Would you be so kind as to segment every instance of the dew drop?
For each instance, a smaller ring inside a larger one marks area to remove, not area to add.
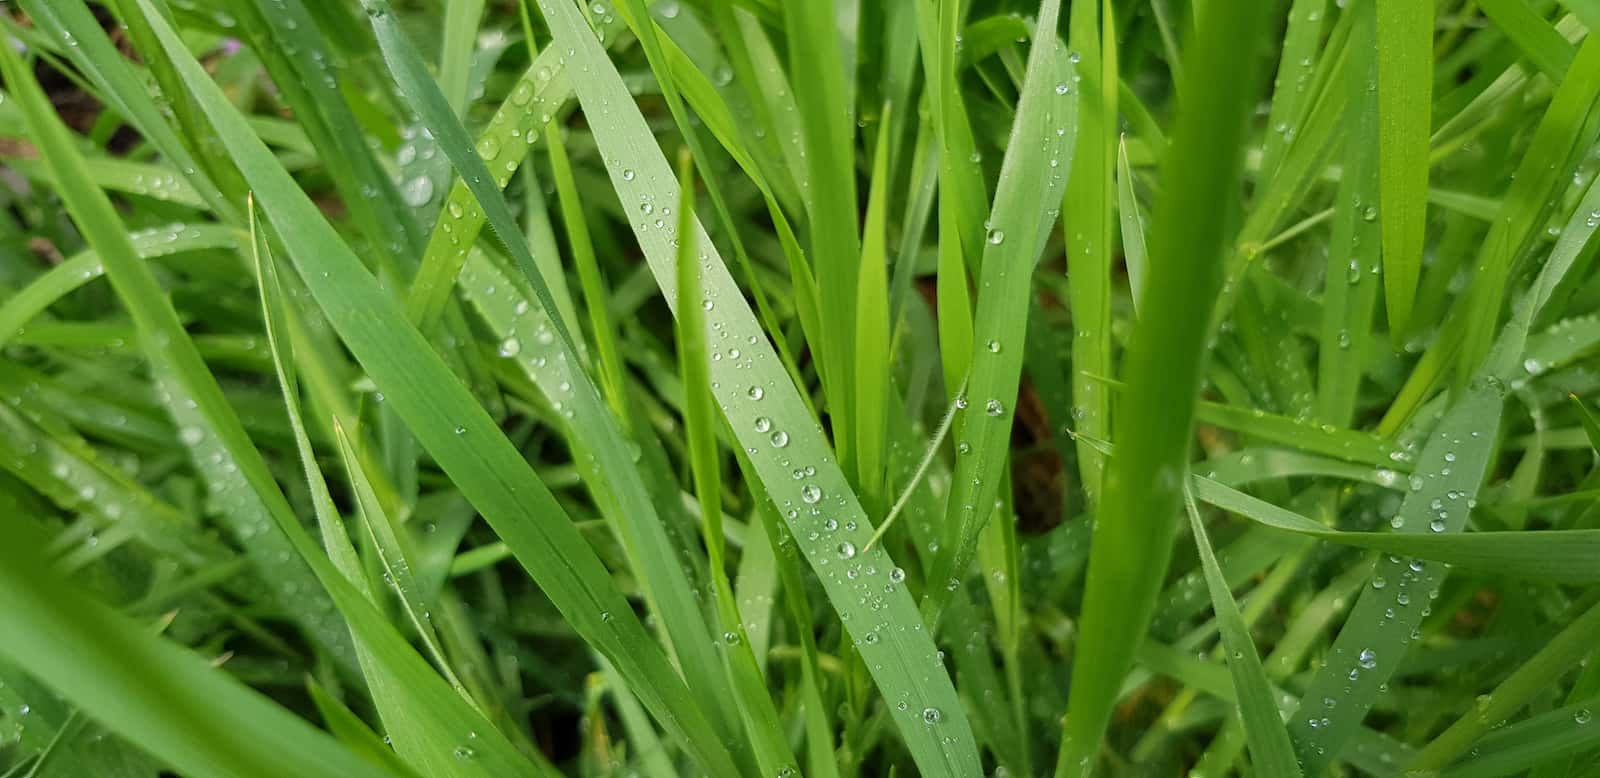
[[[1361,668],[1370,670],[1375,668],[1377,664],[1377,657],[1375,652],[1371,649],[1363,649],[1358,656],[1358,663]]]

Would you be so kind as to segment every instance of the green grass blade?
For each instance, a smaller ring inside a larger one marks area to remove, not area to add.
[[[1071,5],[1068,44],[1078,56],[1071,80],[1061,85],[1079,87],[1077,124],[1061,212],[1062,216],[1073,327],[1072,352],[1073,426],[1083,435],[1099,440],[1111,436],[1111,405],[1107,390],[1091,377],[1112,373],[1111,294],[1112,210],[1115,203],[1113,150],[1117,134],[1117,75],[1115,22],[1106,3],[1107,16],[1102,22],[1095,2],[1079,2]],[[1101,498],[1106,461],[1085,439],[1077,443],[1079,471],[1088,503],[1097,507]]]
[[[1317,673],[1304,697],[1311,700],[1336,699],[1337,707],[1326,723],[1312,729],[1303,715],[1291,720],[1291,730],[1307,774],[1317,774],[1343,746],[1377,698],[1380,687],[1394,674],[1430,599],[1427,595],[1441,583],[1445,573],[1433,566],[1395,557],[1378,560],[1372,580],[1394,581],[1394,587],[1365,589],[1332,647],[1328,663]],[[1480,379],[1446,412],[1419,455],[1407,495],[1396,516],[1396,531],[1413,534],[1459,532],[1464,525],[1490,463],[1503,408],[1504,383],[1491,379]],[[1401,603],[1401,591],[1409,592]]]
[[[1162,172],[1162,190],[1155,209],[1150,237],[1150,278],[1145,291],[1146,312],[1133,332],[1123,367],[1129,387],[1115,433],[1120,453],[1111,463],[1091,551],[1081,624],[1083,637],[1077,650],[1065,730],[1056,775],[1090,775],[1119,685],[1131,660],[1128,646],[1137,644],[1145,631],[1169,557],[1176,526],[1180,472],[1186,462],[1212,299],[1222,280],[1224,238],[1222,221],[1237,193],[1241,156],[1238,149],[1255,83],[1255,64],[1234,56],[1232,40],[1264,28],[1268,14],[1265,4],[1212,2],[1190,47],[1176,129]]]
[[[327,318],[419,440],[483,514],[577,631],[615,663],[645,704],[694,753],[708,772],[731,776],[734,768],[704,717],[582,537],[489,416],[468,395],[417,331],[407,325],[397,302],[385,294],[262,145],[249,134],[240,116],[226,102],[192,57],[186,59],[173,32],[158,24],[157,32],[256,193],[261,208],[276,229]]]
[[[1042,7],[1017,110],[985,239],[973,336],[965,394],[968,408],[958,414],[955,438],[969,453],[957,459],[939,550],[929,580],[942,581],[963,576],[971,562],[979,532],[991,515],[1008,450],[1025,348],[1028,297],[1031,292],[1034,271],[1059,214],[1058,206],[1071,167],[1080,99],[1068,88],[1075,71],[1055,31],[1059,2],[1048,2]],[[949,589],[935,586],[924,597],[924,612],[936,615]]]
[[[389,773],[360,759],[288,711],[211,666],[207,660],[172,645],[78,591],[44,565],[38,547],[15,535],[12,542],[0,545],[0,606],[15,631],[0,648],[7,659],[24,667],[107,726],[181,770],[198,774],[268,776],[287,771],[306,776],[383,776]]]
[[[1343,150],[1341,178],[1335,202],[1336,211],[1324,285],[1323,307],[1317,369],[1317,417],[1327,423],[1343,425],[1351,423],[1358,399],[1363,370],[1374,345],[1372,322],[1380,281],[1372,270],[1380,264],[1381,226],[1373,217],[1377,215],[1381,195],[1379,150],[1382,140],[1378,115],[1383,106],[1367,86],[1377,79],[1376,22],[1372,4],[1359,4],[1348,12],[1357,15],[1351,31],[1350,66],[1344,84],[1333,83],[1330,88],[1346,90],[1354,119]]]
[[[1566,672],[1591,653],[1600,633],[1600,603],[1591,596],[1583,613],[1574,618],[1540,651],[1521,665],[1484,697],[1480,697],[1475,710],[1458,719],[1420,751],[1406,769],[1425,773],[1441,770],[1456,758],[1468,752],[1477,740],[1493,730],[1497,724],[1519,711],[1544,692]]]
[[[1184,490],[1186,508],[1224,645],[1228,653],[1228,661],[1254,768],[1265,774],[1287,776],[1301,775],[1295,753],[1280,715],[1271,684],[1263,669],[1259,655],[1217,560],[1190,489]]]
[[[1428,182],[1428,141],[1431,125],[1434,18],[1433,3],[1424,2],[1378,3],[1376,48],[1378,94],[1380,217],[1384,292],[1392,339],[1397,349],[1403,344],[1410,322],[1410,313],[1422,262]]]
[[[262,460],[189,337],[149,267],[139,259],[126,230],[106,195],[89,184],[81,159],[36,81],[28,74],[15,52],[8,49],[0,57],[7,83],[20,100],[33,138],[50,167],[67,209],[99,255],[114,288],[135,321],[141,343],[170,401],[166,404],[180,428],[180,440],[191,452],[202,471],[211,463],[238,463],[232,472],[207,472],[218,490],[241,488],[246,491],[228,504],[225,514],[235,535],[265,576],[278,579],[277,596],[300,613],[302,626],[319,645],[344,661],[353,661],[348,638],[336,623],[328,599],[317,592],[309,571],[299,564],[278,562],[288,558],[289,547],[284,538],[271,530],[262,501],[282,500]],[[197,444],[212,441],[215,458],[201,455]]]
[[[885,487],[889,398],[891,390],[890,369],[894,360],[891,353],[885,225],[889,182],[888,178],[890,109],[885,108],[874,157],[872,184],[867,209],[856,290],[856,318],[852,352],[854,358],[856,427],[855,448],[856,480],[862,500],[871,515],[883,516],[887,506]]]
[[[831,603],[850,620],[844,622],[889,706],[889,713],[924,775],[968,774],[979,768],[966,718],[945,672],[934,672],[934,649],[903,586],[885,587],[894,565],[881,550],[858,553],[873,531],[793,383],[789,379],[713,246],[697,228],[694,240],[708,255],[701,279],[706,299],[701,302],[709,326],[735,335],[719,361],[713,353],[712,377],[717,399],[740,446],[748,451],[752,469],[782,512],[802,553],[816,570]],[[679,194],[672,173],[622,81],[576,10],[560,0],[542,0],[540,6],[560,45],[572,47],[578,95],[606,160],[610,181],[628,213],[678,202]],[[676,301],[674,241],[688,238],[631,215],[629,220],[666,300]],[[823,522],[825,509],[838,528],[813,540],[809,536]],[[877,573],[849,578],[846,570],[871,566]],[[798,481],[792,477],[796,468],[815,468],[816,472]],[[869,611],[862,598],[870,595],[883,610]]]

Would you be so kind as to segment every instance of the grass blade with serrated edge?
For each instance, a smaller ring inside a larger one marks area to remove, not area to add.
[[[485,412],[475,404],[416,330],[406,325],[398,303],[386,295],[229,105],[192,57],[180,56],[182,46],[170,29],[158,24],[158,35],[177,61],[178,68],[255,191],[259,206],[278,230],[326,316],[418,438],[480,511],[581,635],[610,657],[641,699],[712,773],[733,775],[731,762],[710,731],[709,725],[584,540]]]
[[[1192,494],[1187,487],[1184,491],[1185,506],[1196,544],[1224,646],[1228,653],[1227,664],[1231,672],[1254,768],[1266,774],[1286,777],[1300,775],[1293,748],[1279,713],[1275,696],[1245,622],[1218,563]]]
[[[925,669],[935,666],[934,647],[902,586],[883,589],[891,565],[884,552],[854,553],[869,539],[872,530],[818,428],[769,344],[759,337],[760,328],[712,244],[696,229],[695,241],[709,257],[702,276],[708,325],[746,337],[735,356],[712,361],[713,386],[740,446],[758,452],[748,456],[756,478],[771,489],[771,499],[784,511],[799,548],[816,570],[831,603],[842,614],[854,616],[845,624],[886,700],[891,715],[924,775],[966,775],[980,768],[968,725],[947,674]],[[576,87],[590,126],[607,161],[607,173],[625,208],[676,202],[679,196],[672,172],[614,66],[607,59],[576,9],[563,0],[541,0],[540,6],[560,45],[571,47]],[[675,304],[675,246],[676,232],[630,220],[664,297]],[[830,537],[809,540],[809,533],[823,521],[823,511],[839,525]],[[846,576],[842,568],[869,565],[878,569],[877,575]],[[883,611],[867,612],[861,598],[869,594],[882,600]],[[791,475],[797,466],[815,467],[816,474],[797,482]],[[859,640],[876,623],[885,624],[876,642]],[[760,386],[762,399],[751,401],[749,388]],[[757,431],[756,418],[767,418],[771,426]],[[771,435],[779,430],[785,433],[779,446]]]
[[[1128,387],[1114,431],[1120,449],[1110,465],[1091,552],[1065,732],[1056,769],[1057,776],[1090,775],[1121,681],[1132,659],[1130,649],[1143,635],[1170,556],[1177,525],[1181,471],[1187,459],[1208,325],[1223,274],[1225,240],[1223,218],[1236,198],[1247,109],[1254,97],[1258,67],[1233,51],[1236,39],[1250,39],[1266,26],[1270,6],[1250,0],[1212,0],[1189,46],[1175,131],[1162,168],[1161,193],[1154,210],[1150,236],[1150,280],[1145,289],[1146,312],[1135,327],[1123,363]]]
[[[990,517],[1009,443],[1018,394],[1033,273],[1056,222],[1074,147],[1079,97],[1061,86],[1071,82],[1075,70],[1055,32],[1060,3],[1050,0],[1042,6],[993,207],[978,285],[979,289],[966,391],[968,410],[958,413],[954,437],[970,453],[958,458],[930,581],[962,577],[971,561],[980,529]],[[935,585],[924,594],[923,612],[935,618],[949,590]]]

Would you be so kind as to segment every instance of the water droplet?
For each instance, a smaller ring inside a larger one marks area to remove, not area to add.
[[[801,488],[800,495],[802,501],[808,504],[815,504],[819,502],[823,495],[822,490],[818,487],[812,484],[807,484]]]
[[[1573,719],[1576,724],[1585,725],[1591,722],[1592,718],[1592,713],[1590,709],[1584,708],[1574,713]]]
[[[836,549],[840,558],[848,560],[856,556],[857,550],[853,543],[846,541],[840,543]]]
[[[772,428],[772,423],[769,418],[763,416],[756,419],[754,423],[754,428],[757,433],[768,433]]]
[[[184,444],[192,446],[196,445],[202,441],[204,434],[200,428],[195,426],[185,426],[180,429],[179,434],[179,438]]]
[[[942,719],[942,713],[938,708],[932,707],[926,707],[922,713],[922,717],[925,724],[932,725],[938,724]]]
[[[401,194],[404,201],[412,207],[421,207],[426,205],[432,200],[434,189],[432,180],[426,176],[420,175],[408,180],[403,186]]]
[[[999,417],[1004,411],[1003,406],[999,400],[995,399],[990,399],[985,405],[985,411],[988,416],[993,417]]]
[[[751,386],[746,395],[752,400],[756,400],[758,401],[762,399],[764,395],[764,390],[759,386]]]
[[[636,176],[635,172],[631,169],[624,169],[622,172],[622,176],[623,180],[628,181],[633,181]]]
[[[999,245],[1005,241],[1005,234],[1002,230],[992,229],[988,232],[987,240],[990,245]]]
[[[1376,653],[1371,649],[1363,649],[1358,656],[1358,663],[1361,668],[1370,670],[1375,668],[1377,663]]]
[[[889,578],[892,583],[900,583],[904,581],[906,576],[905,570],[899,567],[894,567],[889,573]]]
[[[1002,348],[1001,343],[997,340],[988,340],[987,348],[990,353],[1000,353]]]
[[[509,358],[517,356],[520,352],[521,348],[521,343],[516,337],[510,336],[501,341],[498,350],[499,355],[504,358]]]
[[[772,433],[770,437],[770,441],[773,446],[778,448],[782,448],[787,446],[789,442],[789,436],[785,431],[779,430]]]

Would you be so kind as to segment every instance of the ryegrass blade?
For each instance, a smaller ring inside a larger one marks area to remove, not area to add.
[[[1566,626],[1542,649],[1503,680],[1485,697],[1478,697],[1476,709],[1462,716],[1419,751],[1406,770],[1423,773],[1441,770],[1458,757],[1468,752],[1477,740],[1494,729],[1502,721],[1521,710],[1536,697],[1542,695],[1565,673],[1590,653],[1600,636],[1600,597],[1590,596],[1580,606],[1582,613],[1566,622]]]
[[[1206,478],[1195,477],[1195,495],[1203,501],[1239,515],[1267,527],[1352,546],[1445,563],[1453,566],[1516,578],[1589,584],[1600,579],[1600,573],[1590,562],[1600,550],[1600,530],[1486,531],[1463,533],[1404,533],[1334,530],[1311,519]]]
[[[372,513],[387,524],[387,516],[341,424],[333,422],[341,453],[351,473],[358,505],[383,563],[427,649],[449,680],[448,686],[378,612],[375,593],[319,469],[301,414],[293,355],[293,333],[299,329],[263,235],[257,233],[252,241],[265,327],[324,546],[319,550],[290,517],[274,516],[348,621],[364,676],[392,746],[412,765],[424,771],[485,776],[530,769],[547,777],[556,771],[541,758],[530,764],[482,714],[466,694],[439,648],[426,605],[417,604],[422,593],[410,574],[409,553],[401,550],[392,529],[372,531]]]
[[[723,659],[736,694],[735,700],[754,750],[756,763],[763,775],[780,775],[798,767],[783,734],[772,699],[768,695],[728,581],[722,516],[720,462],[717,450],[717,412],[711,387],[709,338],[701,305],[700,260],[696,243],[681,240],[676,257],[678,306],[677,333],[680,353],[679,364],[684,387],[685,421],[692,474],[701,510],[702,531],[710,563],[710,576],[722,630]],[[679,235],[692,235],[695,222],[693,162],[687,151],[681,156],[679,178],[680,196],[677,227]]]
[[[1590,775],[1595,767],[1592,751],[1600,740],[1600,729],[1593,725],[1594,711],[1600,707],[1600,697],[1590,697],[1533,716],[1495,731],[1475,743],[1469,757],[1449,765],[1447,774],[1453,778],[1490,778],[1518,774],[1529,767],[1554,760],[1555,769],[1563,771],[1554,775]],[[1571,765],[1563,764],[1563,757],[1571,758]],[[1535,771],[1536,778],[1547,778]],[[1586,753],[1589,758],[1586,763],[1582,758]]]
[[[1384,291],[1391,336],[1397,350],[1403,344],[1410,322],[1410,314],[1421,267],[1426,221],[1433,73],[1434,8],[1430,2],[1386,2],[1377,4],[1377,112],[1379,128],[1378,170]]]
[[[1070,12],[1068,43],[1078,57],[1070,85],[1078,88],[1076,133],[1072,147],[1062,209],[1072,321],[1072,354],[1073,426],[1089,438],[1105,439],[1111,435],[1111,404],[1108,390],[1091,376],[1112,373],[1111,297],[1112,213],[1116,200],[1114,182],[1117,112],[1116,26],[1107,2],[1105,20],[1099,19],[1098,2],[1073,2]],[[1077,456],[1083,491],[1090,507],[1100,504],[1106,461],[1082,438],[1077,445]]]
[[[4,345],[30,320],[73,291],[104,275],[105,269],[98,253],[90,249],[67,259],[41,275],[0,303],[0,346]],[[210,224],[175,224],[164,227],[141,230],[128,234],[128,240],[139,258],[146,260],[166,257],[190,251],[233,248],[239,244],[239,233],[230,227]]]
[[[571,96],[571,85],[563,58],[555,51],[547,49],[539,53],[510,90],[508,98],[490,120],[478,140],[479,156],[489,155],[497,164],[493,170],[497,186],[509,183],[512,171],[522,164],[530,147],[546,123],[542,117],[555,115]],[[431,330],[450,298],[450,291],[472,244],[485,222],[485,212],[463,179],[458,179],[452,186],[426,248],[419,269],[406,295],[407,316],[425,332]],[[618,24],[602,27],[602,35],[614,36]]]
[[[828,598],[842,616],[881,692],[914,760],[925,775],[966,775],[980,769],[970,730],[947,674],[927,669],[935,666],[934,648],[903,585],[893,585],[893,563],[880,549],[858,552],[873,530],[794,385],[790,381],[712,244],[697,226],[691,239],[708,255],[701,279],[705,297],[700,303],[709,327],[730,333],[729,347],[712,364],[713,389],[740,447],[749,451],[750,472],[766,487],[792,529],[796,544],[817,572]],[[540,7],[560,46],[570,47],[577,91],[606,163],[611,183],[628,213],[675,203],[681,197],[673,175],[620,76],[599,47],[576,8],[561,0],[541,0]],[[676,240],[691,240],[674,229],[655,228],[650,221],[630,216],[629,220],[665,298],[676,305]],[[836,529],[813,540],[809,535],[828,519]],[[848,577],[845,570],[870,568],[877,572]],[[864,597],[883,607],[881,611],[868,610]],[[796,468],[806,477],[793,479]]]
[[[799,116],[808,176],[802,193],[807,205],[810,256],[819,287],[822,377],[828,399],[834,443],[842,462],[854,456],[854,366],[851,348],[855,334],[857,261],[861,258],[855,168],[854,104],[849,101],[841,53],[842,44],[836,9],[843,0],[811,0],[807,2],[781,4],[789,58],[789,72]]]
[[[1161,192],[1153,216],[1145,313],[1136,325],[1123,362],[1129,387],[1115,431],[1119,452],[1110,465],[1091,552],[1065,731],[1056,768],[1057,776],[1090,775],[1120,685],[1132,658],[1129,648],[1143,637],[1168,563],[1176,527],[1181,474],[1187,460],[1206,337],[1223,274],[1226,215],[1237,198],[1247,107],[1255,97],[1257,64],[1233,52],[1234,40],[1249,39],[1265,28],[1270,5],[1246,0],[1212,0],[1189,48],[1175,132],[1162,167]]]
[[[296,613],[308,636],[335,658],[354,665],[348,637],[339,627],[327,597],[318,592],[308,569],[288,559],[289,547],[282,535],[273,532],[266,514],[271,500],[283,501],[263,461],[191,340],[151,270],[138,256],[119,217],[104,192],[88,184],[81,157],[37,82],[28,74],[16,53],[8,48],[0,57],[7,83],[20,101],[33,139],[50,168],[68,212],[101,258],[114,289],[136,324],[139,339],[161,386],[167,392],[169,411],[180,428],[180,441],[191,451],[197,466],[220,492],[235,498],[225,501],[223,516],[265,578],[276,579],[274,594],[290,612]],[[210,445],[217,457],[202,453],[198,443]],[[226,471],[219,465],[225,461],[237,469]],[[238,488],[243,494],[227,494]]]
[[[1117,169],[1118,204],[1117,208],[1121,233],[1121,241],[1132,302],[1137,315],[1144,294],[1144,285],[1148,270],[1148,262],[1144,218],[1135,191],[1135,181],[1131,166],[1128,161],[1126,137],[1119,139]]]
[[[1290,725],[1307,774],[1318,774],[1341,750],[1396,669],[1430,600],[1429,594],[1441,583],[1445,573],[1434,566],[1396,556],[1378,560],[1373,578],[1393,583],[1393,588],[1365,589],[1331,649],[1328,662],[1315,676],[1303,699],[1336,701],[1336,707],[1313,728],[1308,716],[1295,716]],[[1492,458],[1503,408],[1504,383],[1486,376],[1475,381],[1439,422],[1423,449],[1408,483],[1410,488],[1392,524],[1397,531],[1414,534],[1458,532],[1463,528]]]
[[[1504,32],[1536,68],[1557,83],[1564,78],[1574,56],[1574,48],[1552,25],[1543,18],[1524,0],[1482,0],[1480,7],[1490,22]]]
[[[1458,300],[1456,312],[1463,339],[1457,359],[1458,375],[1470,375],[1489,352],[1515,259],[1535,233],[1554,196],[1571,181],[1565,166],[1573,150],[1593,143],[1600,126],[1586,120],[1600,95],[1600,49],[1600,36],[1586,37],[1566,77],[1558,87],[1502,200],[1501,209],[1482,245],[1469,291]],[[1430,350],[1449,346],[1451,339],[1442,334]]]
[[[560,126],[553,121],[544,129],[557,196],[573,262],[579,274],[586,308],[598,358],[600,380],[614,415],[626,428],[631,426],[632,411],[627,398],[626,375],[617,346],[617,333],[608,310],[609,292],[595,253],[583,208],[575,183]]]
[[[1591,447],[1600,452],[1600,421],[1584,402],[1575,394],[1570,394],[1569,398],[1579,411],[1581,423]]]
[[[579,634],[614,661],[644,703],[698,760],[702,768],[717,775],[734,775],[731,761],[704,716],[589,547],[539,480],[481,407],[474,402],[416,330],[407,325],[397,302],[384,292],[242,120],[173,33],[157,19],[157,33],[248,181],[326,316],[415,435],[480,511]]]
[[[1350,35],[1350,65],[1343,84],[1334,84],[1329,87],[1346,89],[1354,122],[1347,132],[1330,250],[1324,284],[1323,313],[1318,353],[1317,417],[1328,424],[1349,425],[1355,410],[1363,370],[1373,343],[1371,322],[1380,282],[1371,270],[1379,265],[1380,225],[1367,217],[1379,207],[1380,133],[1378,114],[1382,106],[1367,86],[1377,80],[1376,21],[1372,4],[1360,3],[1346,12],[1356,16]]]
[[[509,250],[522,272],[526,274],[539,301],[546,310],[559,311],[544,271],[533,257],[493,176],[462,125],[399,24],[386,0],[362,0],[390,70],[449,160],[486,215],[488,223]],[[575,352],[575,341],[563,317],[552,318],[556,334]]]
[[[1007,457],[1025,347],[1027,312],[1034,271],[1059,214],[1059,204],[1072,161],[1080,98],[1069,88],[1075,71],[1055,31],[1060,2],[1051,0],[1042,6],[991,214],[979,279],[978,308],[974,325],[965,398],[956,405],[969,407],[957,416],[955,438],[969,453],[958,458],[930,581],[962,577],[971,562],[979,531],[990,517]],[[935,585],[924,595],[924,613],[936,615],[949,589]],[[960,345],[942,343],[941,349]]]
[[[886,226],[889,150],[890,107],[885,107],[881,120],[873,163],[873,174],[864,228],[856,291],[856,318],[852,352],[854,361],[856,426],[855,447],[856,482],[862,500],[870,515],[883,516],[887,501],[885,491],[889,395],[891,391],[890,370],[894,361],[891,349],[887,269]]]
[[[1249,633],[1249,628],[1241,614],[1213,550],[1191,490],[1186,486],[1184,490],[1185,505],[1224,646],[1228,654],[1227,664],[1231,673],[1254,769],[1266,774],[1289,777],[1301,774],[1270,683]]]
[[[79,45],[65,47],[65,53],[99,89],[100,96],[139,130],[140,134],[156,147],[173,167],[184,172],[190,184],[213,211],[224,217],[236,215],[236,207],[200,168],[195,158],[163,116],[130,62],[117,51],[83,0],[65,0],[47,4],[37,0],[24,0],[21,5],[35,24],[52,33],[53,37],[71,39]],[[125,15],[131,25],[137,23],[132,15]],[[159,63],[152,63],[153,69],[159,71]]]
[[[15,526],[10,541],[0,545],[0,606],[14,631],[0,646],[0,654],[23,667],[102,723],[182,771],[203,775],[267,776],[286,771],[305,776],[384,776],[389,773],[360,759],[303,720],[214,667],[207,660],[176,647],[77,590],[44,564],[40,547]]]
[[[1269,180],[1274,176],[1304,117],[1310,99],[1315,93],[1315,64],[1322,56],[1324,16],[1328,9],[1328,0],[1294,0],[1289,9],[1286,29],[1274,82],[1259,168],[1261,177]]]

